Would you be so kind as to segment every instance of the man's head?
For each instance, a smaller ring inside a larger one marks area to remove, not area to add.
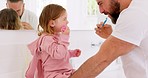
[[[118,18],[121,11],[121,4],[117,1],[119,0],[97,0],[97,2],[99,6],[100,12],[106,14],[104,15],[108,15],[108,16],[112,21],[112,23],[116,24],[116,22]]]
[[[24,11],[24,4],[23,0],[7,0],[6,6],[8,7],[6,8],[10,8],[16,11],[19,16],[21,17]]]

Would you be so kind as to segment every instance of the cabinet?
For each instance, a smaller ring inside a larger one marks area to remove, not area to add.
[[[27,49],[27,44],[31,43],[34,40],[38,37],[36,31],[30,30],[15,30],[17,31],[13,30],[1,30],[0,33],[1,36],[0,37],[1,41],[0,39],[0,70],[1,68],[0,74],[0,78],[25,78],[25,73],[27,69],[32,57],[30,52],[28,48]]]

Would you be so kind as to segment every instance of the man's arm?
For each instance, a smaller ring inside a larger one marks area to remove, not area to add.
[[[100,49],[97,54],[96,54],[90,58],[85,62],[81,65],[81,67],[69,78],[94,78],[99,74],[112,62],[118,57],[121,55],[123,55],[131,51],[131,50],[136,46],[132,44],[119,39],[112,36],[110,36],[110,38],[109,36],[105,42],[104,42],[100,48]]]

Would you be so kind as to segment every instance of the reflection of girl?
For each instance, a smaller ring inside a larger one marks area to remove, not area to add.
[[[0,11],[0,29],[11,30],[17,30],[21,29],[21,23],[19,17],[16,12],[12,9],[4,9]]]
[[[74,71],[74,70],[69,62],[69,58],[73,57],[77,57],[80,55],[81,51],[78,49],[72,50],[68,50],[68,46],[69,44],[68,39],[69,41],[69,35],[70,31],[68,26],[67,25],[68,23],[67,18],[67,14],[65,9],[61,6],[54,4],[48,4],[43,10],[40,16],[39,21],[39,26],[41,26],[42,30],[43,31],[39,31],[39,35],[40,37],[35,41],[28,45],[28,46],[30,50],[33,55],[33,59],[28,70],[27,69],[26,76],[28,78],[34,78],[34,74],[37,68],[37,74],[38,78],[68,78]]]

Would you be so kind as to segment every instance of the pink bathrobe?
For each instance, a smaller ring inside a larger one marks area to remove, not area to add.
[[[69,41],[69,36],[67,35],[52,35],[43,34],[36,40],[30,44],[28,46],[29,50],[30,48],[31,53],[33,56],[33,58],[31,62],[27,71],[26,72],[26,78],[34,78],[36,74],[36,77],[38,78],[68,78],[74,71],[74,70],[69,62],[69,58],[74,57],[76,57],[76,50],[68,50],[68,46],[69,44],[68,39]]]

